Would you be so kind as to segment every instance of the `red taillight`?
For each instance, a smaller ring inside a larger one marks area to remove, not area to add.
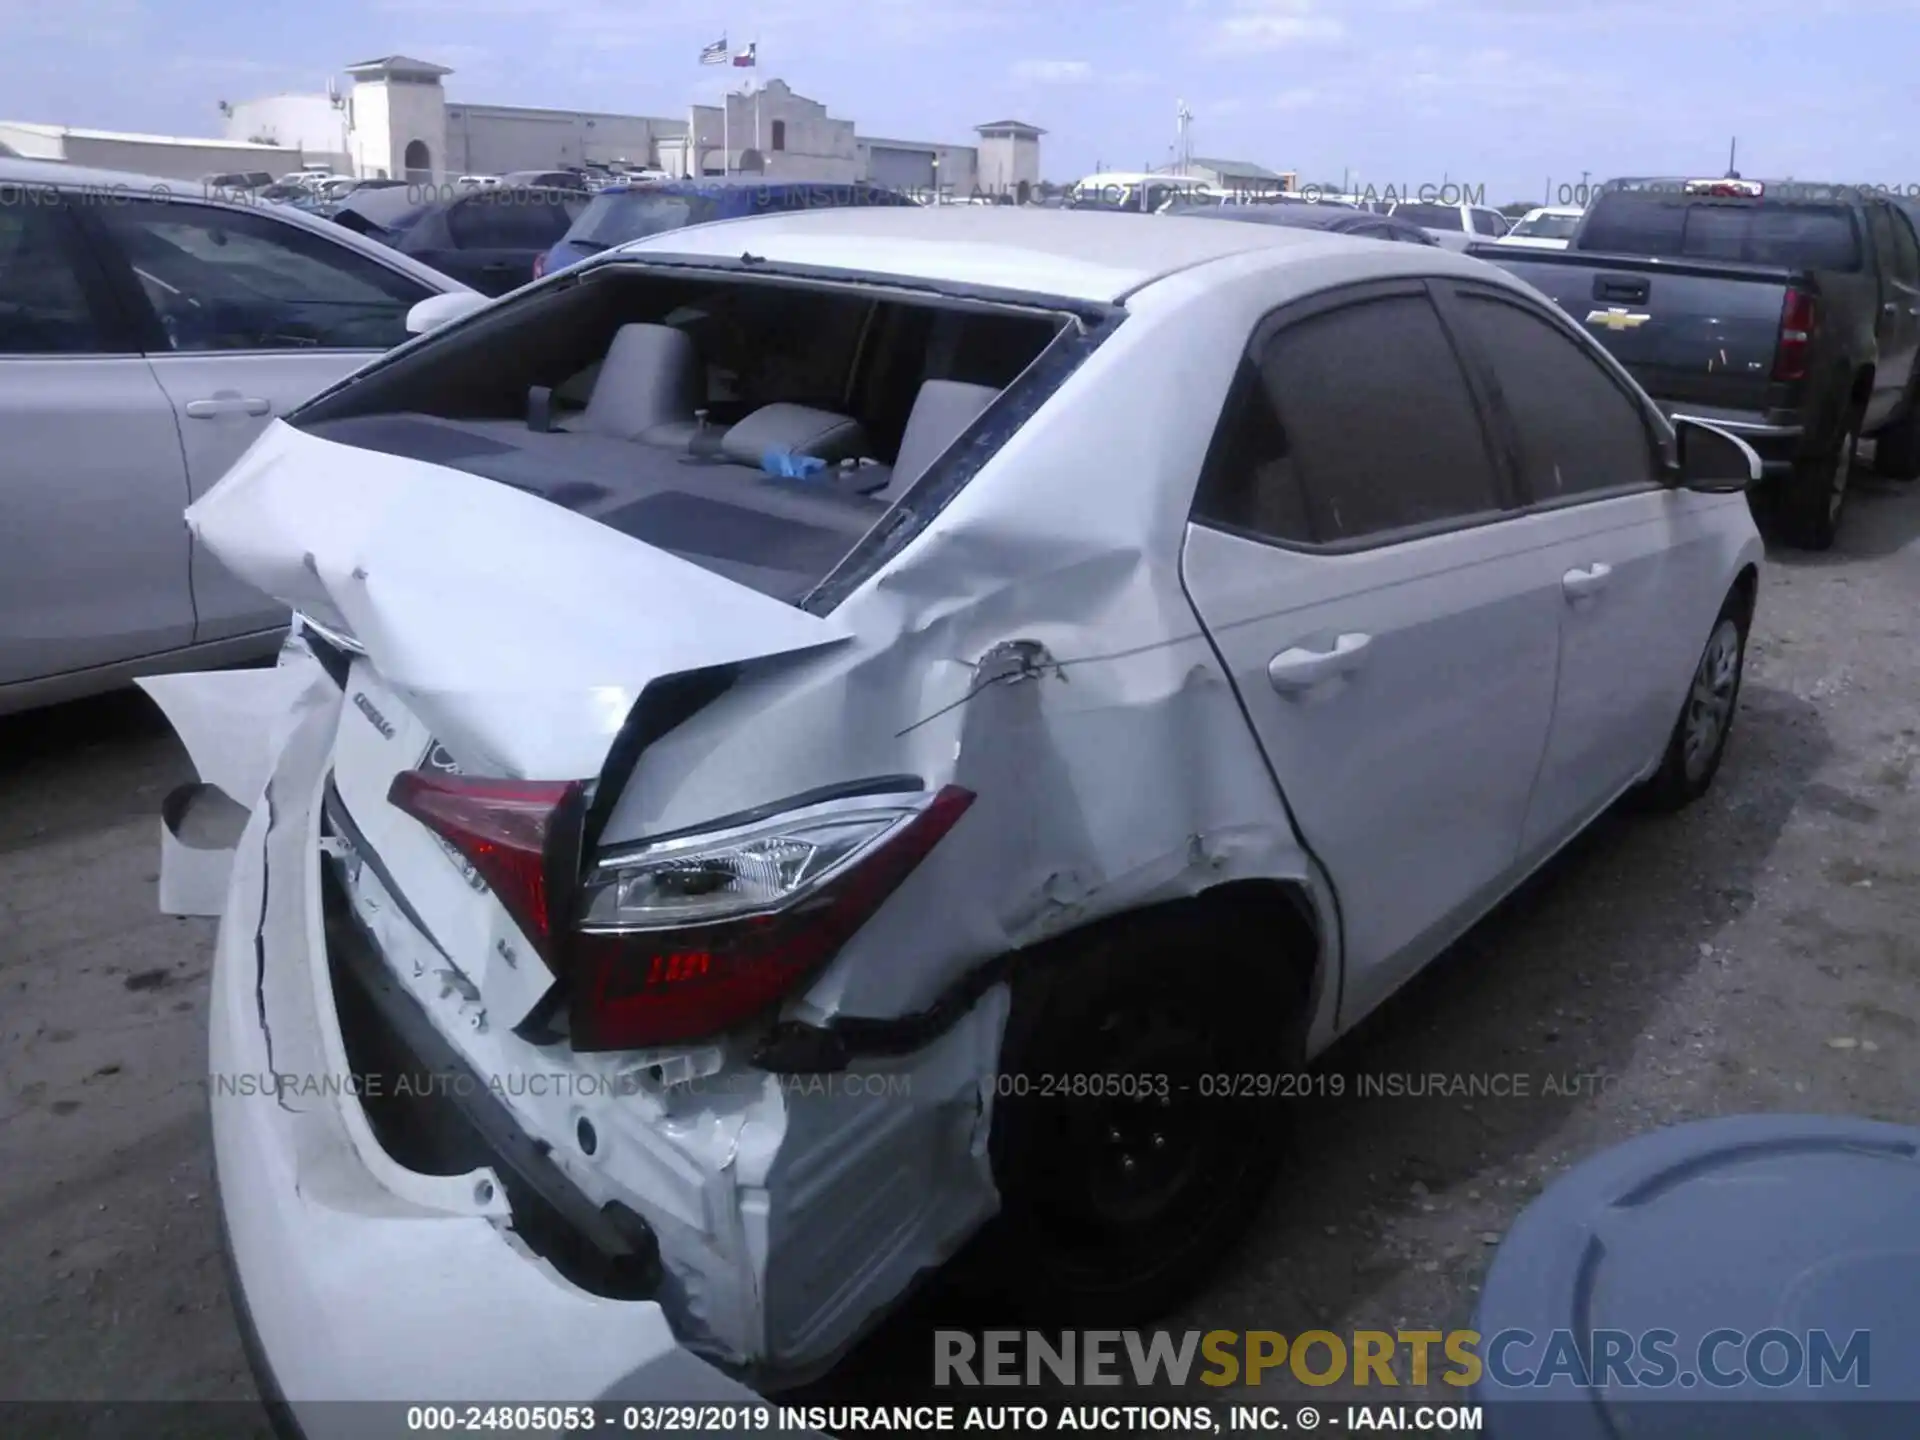
[[[587,1051],[642,1048],[708,1038],[760,1015],[835,956],[951,829],[975,798],[971,792],[949,785],[846,869],[778,910],[676,928],[575,934],[569,942],[570,1034],[573,1049]]]
[[[557,968],[553,932],[555,884],[569,884],[571,879],[550,880],[549,859],[556,820],[581,800],[585,787],[579,782],[536,782],[448,776],[419,771],[405,771],[396,776],[389,790],[388,801],[429,828],[472,865],[551,968]]]
[[[542,252],[535,257],[532,269],[532,278],[536,280],[542,278],[545,273],[547,261],[546,253]]]
[[[1815,296],[1803,290],[1789,288],[1783,305],[1773,378],[1777,381],[1795,381],[1805,378],[1811,341],[1816,322]]]

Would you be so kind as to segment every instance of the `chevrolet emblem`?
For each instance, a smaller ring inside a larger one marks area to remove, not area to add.
[[[1590,325],[1599,325],[1616,332],[1637,327],[1650,319],[1650,314],[1642,312],[1632,312],[1623,307],[1610,307],[1590,311],[1585,322]]]

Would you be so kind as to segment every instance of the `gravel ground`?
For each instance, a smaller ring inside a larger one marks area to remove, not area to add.
[[[1779,551],[1764,578],[1741,718],[1715,792],[1679,818],[1611,817],[1327,1057],[1347,1093],[1300,1104],[1296,1163],[1235,1267],[1170,1324],[1175,1329],[1442,1329],[1466,1324],[1494,1245],[1530,1196],[1582,1155],[1653,1126],[1735,1112],[1841,1112],[1908,1122],[1920,1118],[1920,671],[1920,488],[1862,482],[1836,551],[1818,558]],[[184,755],[144,697],[132,693],[0,722],[0,1318],[0,1399],[242,1399],[252,1395],[218,1263],[204,1106],[204,1005],[212,924],[156,914],[156,808],[168,788],[192,776]],[[873,1401],[920,1388],[930,1368],[926,1325],[950,1312],[928,1301],[897,1317],[820,1388],[818,1398]],[[1525,1095],[1398,1099],[1358,1092],[1390,1075],[1500,1076]],[[1331,1399],[1340,1396],[1268,1380],[1261,1400]]]

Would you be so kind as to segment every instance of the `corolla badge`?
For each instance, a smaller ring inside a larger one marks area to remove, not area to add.
[[[356,692],[353,697],[354,704],[386,739],[390,740],[394,738],[396,733],[395,729],[391,724],[362,692]]]

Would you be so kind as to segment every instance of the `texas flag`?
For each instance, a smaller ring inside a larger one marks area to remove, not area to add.
[[[755,67],[757,63],[757,42],[749,44],[744,50],[734,54],[731,62],[733,66],[747,68]]]

